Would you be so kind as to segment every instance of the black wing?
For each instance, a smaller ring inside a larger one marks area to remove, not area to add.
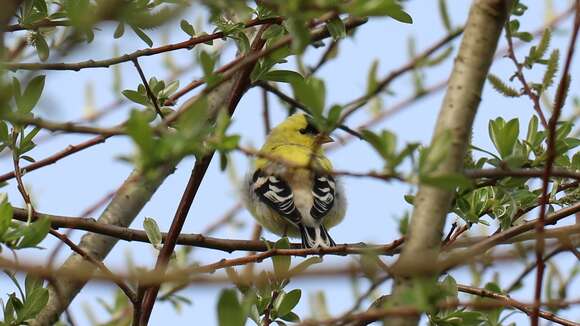
[[[265,175],[261,170],[257,170],[254,174],[252,178],[254,190],[260,200],[274,210],[283,217],[295,224],[299,223],[301,220],[301,216],[294,203],[292,190],[286,181],[276,176],[270,175]]]
[[[332,208],[334,203],[335,195],[335,181],[332,176],[328,175],[326,176],[316,175],[314,179],[312,192],[313,196],[313,205],[310,211],[311,216],[316,219],[320,219],[327,215]]]

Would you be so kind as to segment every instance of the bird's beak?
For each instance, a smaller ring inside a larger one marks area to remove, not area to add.
[[[323,144],[330,143],[334,142],[334,139],[327,135],[324,135],[321,139],[321,143]]]

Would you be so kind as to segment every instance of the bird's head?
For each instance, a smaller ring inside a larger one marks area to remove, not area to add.
[[[318,130],[306,115],[299,113],[292,115],[273,129],[267,139],[267,143],[274,144],[286,143],[287,144],[296,144],[311,147],[317,142],[321,144],[335,141],[327,135],[321,135],[320,131]]]

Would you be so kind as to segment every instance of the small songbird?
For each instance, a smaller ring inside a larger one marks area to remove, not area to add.
[[[303,248],[329,247],[336,245],[327,230],[341,222],[345,214],[346,202],[341,184],[328,172],[332,170],[332,164],[324,154],[321,144],[334,141],[330,137],[321,135],[318,129],[311,123],[310,118],[303,114],[293,114],[271,131],[260,151],[253,170],[249,173],[244,184],[243,195],[246,206],[255,218],[263,227],[280,236],[301,237]],[[311,169],[299,167],[306,167],[310,163]]]

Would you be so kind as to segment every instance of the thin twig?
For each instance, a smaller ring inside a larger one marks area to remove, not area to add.
[[[531,272],[536,268],[536,261],[529,263],[526,267],[512,282],[506,289],[505,292],[508,293],[513,292],[521,283],[524,278]],[[544,262],[548,261],[553,257],[562,252],[566,251],[566,248],[562,246],[559,246],[543,257]]]
[[[165,118],[164,115],[159,107],[158,101],[156,97],[153,93],[149,85],[142,69],[139,63],[137,58],[133,58],[132,61],[134,64],[137,70],[145,88],[149,97],[150,101],[153,103],[156,113],[163,119]]]
[[[491,291],[486,289],[478,288],[466,285],[457,284],[458,290],[462,292],[471,294],[496,300],[503,302],[508,306],[515,308],[523,312],[529,316],[533,314],[532,310],[532,306],[519,301],[515,300],[511,298],[507,295]],[[560,317],[553,313],[549,311],[540,311],[538,307],[538,312],[535,312],[538,316],[545,319],[561,325],[565,325],[576,326],[580,325],[580,324]]]
[[[523,89],[523,94],[530,98],[533,104],[533,107],[539,117],[541,123],[544,128],[548,129],[548,124],[541,107],[540,102],[540,96],[536,92],[532,90],[527,81],[523,72],[523,65],[518,60],[515,53],[513,44],[512,37],[509,26],[506,24],[505,30],[505,34],[508,46],[507,55],[511,60],[516,68],[515,75],[522,85]]]
[[[262,89],[262,104],[263,102],[262,109],[262,115],[263,119],[264,129],[266,136],[270,133],[271,128],[270,117],[269,104],[268,97],[268,93],[266,89]]]
[[[150,56],[171,51],[182,49],[191,49],[197,45],[209,42],[213,40],[224,38],[223,32],[216,32],[216,33],[197,36],[185,41],[158,47],[139,50],[132,53],[104,60],[90,60],[74,63],[12,63],[0,62],[0,67],[11,70],[69,70],[78,71],[82,69],[93,68],[106,68],[120,63],[132,61],[133,59],[145,56]],[[281,18],[277,17],[263,19],[252,19],[245,23],[245,28],[261,25],[281,22]]]
[[[60,233],[53,229],[49,229],[50,234],[58,238],[76,253],[92,263],[100,269],[104,273],[110,276],[115,276],[100,260],[94,258],[73,242],[65,235]],[[126,284],[120,281],[114,281],[117,285],[125,294],[129,300],[133,303],[137,303],[137,297],[134,291],[129,288]]]
[[[39,160],[24,167],[20,168],[20,173],[27,173],[35,170],[55,163],[61,159],[78,152],[104,142],[112,136],[110,135],[108,136],[98,136],[90,139],[81,143],[74,145],[69,145],[63,150],[45,158],[41,160]],[[0,176],[0,182],[4,182],[10,180],[16,176],[15,170],[11,172],[8,172]]]
[[[325,325],[332,326],[346,324],[356,322],[363,325],[367,325],[371,323],[382,319],[388,316],[397,316],[401,317],[418,316],[425,312],[413,306],[399,306],[399,307],[375,309],[371,309],[365,312],[354,314],[344,317],[325,319],[327,320],[306,320],[298,324],[300,326],[321,326]],[[517,301],[513,302],[507,302],[504,300],[496,300],[463,302],[447,302],[436,305],[440,309],[449,309],[461,307],[483,310],[487,310],[496,309],[502,307],[511,307],[511,303],[516,303],[528,306],[528,304]],[[561,318],[548,311],[542,311],[542,317],[565,326],[578,326],[578,323]],[[578,304],[580,300],[575,300],[542,303],[541,306],[557,308]]]
[[[542,178],[542,193],[540,203],[539,217],[535,227],[538,238],[536,245],[536,259],[537,267],[534,300],[535,304],[531,317],[531,322],[532,326],[537,326],[539,317],[539,303],[541,300],[542,287],[544,270],[545,266],[543,258],[544,254],[544,230],[546,222],[546,207],[549,200],[548,190],[549,184],[549,180],[552,174],[553,164],[556,158],[556,129],[557,125],[569,86],[570,80],[569,73],[576,44],[577,37],[580,26],[580,0],[575,0],[575,16],[573,29],[569,44],[563,71],[556,93],[554,104],[553,112],[548,124],[547,147],[547,156],[545,166],[544,174]]]
[[[368,101],[382,92],[389,86],[391,82],[403,74],[414,69],[421,64],[434,53],[452,41],[464,32],[462,27],[444,37],[425,50],[414,58],[402,66],[392,71],[384,78],[378,82],[376,87],[368,93],[363,95],[356,99],[344,105],[344,111],[339,121],[343,122],[352,114],[357,110],[365,105]]]

